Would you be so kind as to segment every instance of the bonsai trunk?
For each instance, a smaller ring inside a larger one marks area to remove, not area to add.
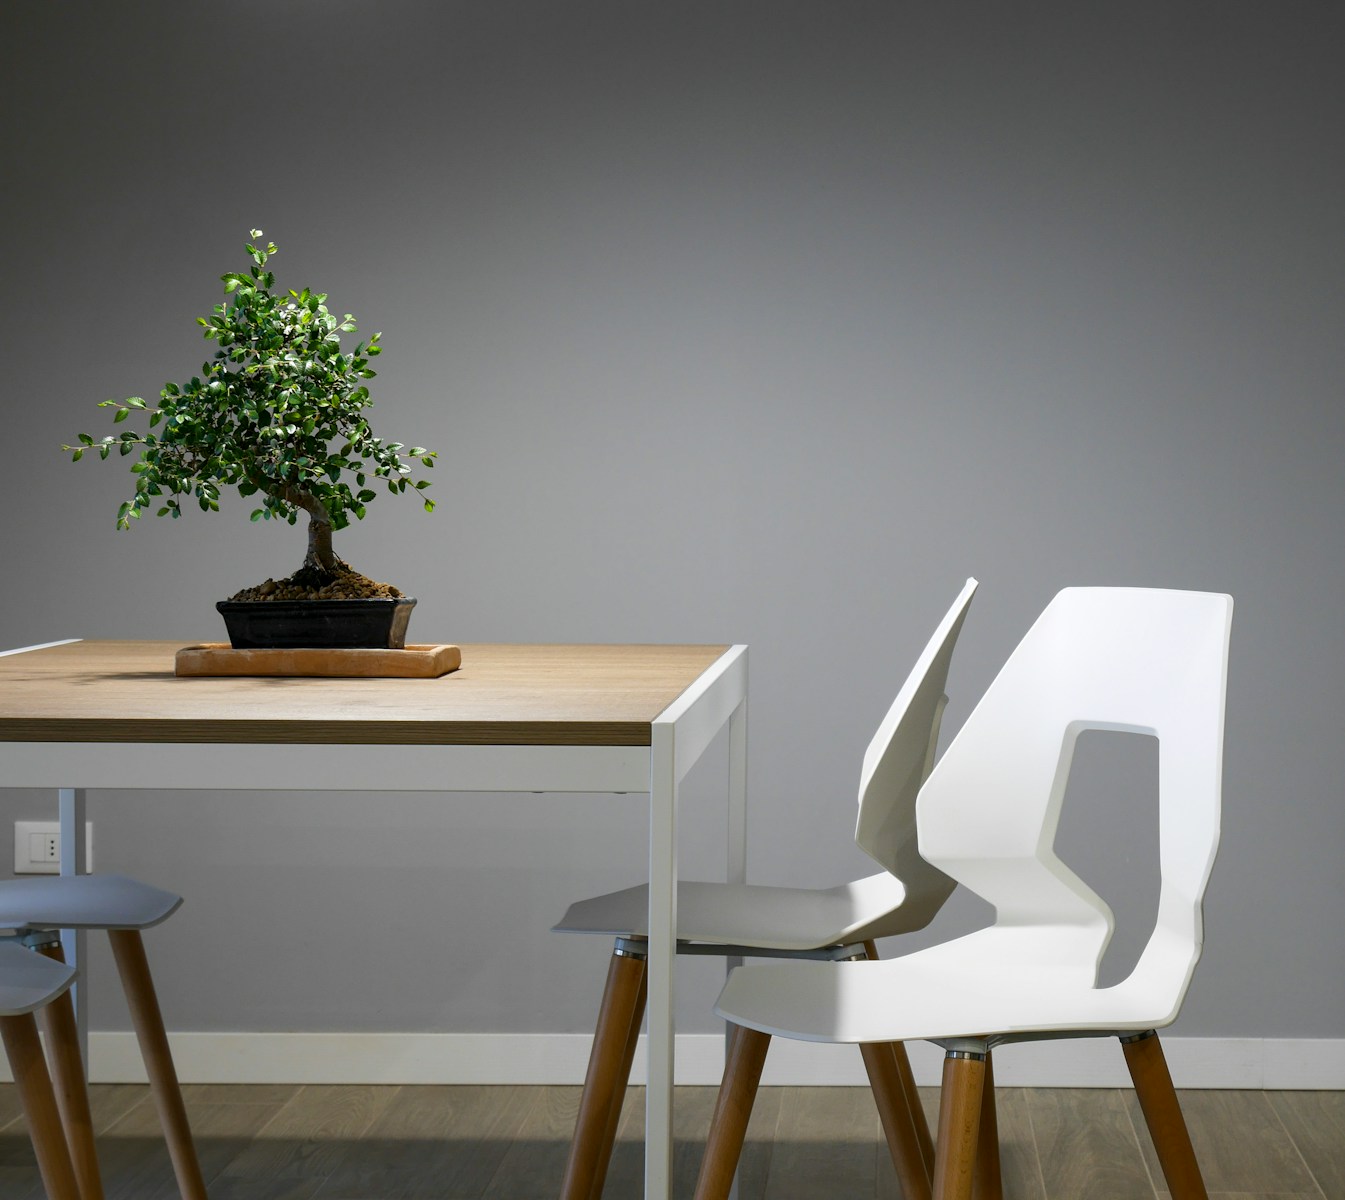
[[[308,548],[301,569],[311,569],[327,574],[334,573],[342,564],[332,550],[332,522],[325,505],[315,496],[301,489],[287,486],[281,494],[284,500],[308,513],[309,517],[308,538]]]
[[[339,562],[332,551],[332,525],[326,510],[315,501],[320,512],[308,507],[310,519],[308,530],[308,547],[303,566],[330,573],[335,571]]]

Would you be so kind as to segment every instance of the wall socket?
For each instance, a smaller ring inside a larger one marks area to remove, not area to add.
[[[61,867],[61,841],[59,823],[55,821],[16,821],[14,829],[14,874],[59,874]],[[93,871],[92,823],[86,823],[86,870]]]

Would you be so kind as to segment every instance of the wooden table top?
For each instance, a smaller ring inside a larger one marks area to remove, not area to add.
[[[84,641],[0,657],[0,741],[446,744],[624,746],[651,744],[651,722],[729,648],[721,645],[462,645],[462,668],[436,679],[180,678],[174,675],[174,654],[184,643],[147,641]]]

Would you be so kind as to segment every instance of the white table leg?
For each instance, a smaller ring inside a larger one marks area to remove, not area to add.
[[[654,721],[651,726],[648,999],[645,1200],[669,1200],[672,1191],[673,1089],[675,1059],[674,972],[676,949],[678,861],[677,826],[679,782],[727,723],[730,728],[729,877],[742,878],[745,870],[746,726],[746,646],[733,646]]]
[[[645,1200],[669,1200],[672,1193],[672,1140],[674,1049],[674,973],[677,894],[677,823],[678,779],[675,750],[675,725],[654,725],[651,752],[650,808],[649,917],[647,1031],[648,1074],[646,1096],[645,1165]]]
[[[747,722],[747,701],[745,697],[730,719],[729,728],[729,780],[726,840],[727,853],[726,878],[729,883],[746,883]],[[725,956],[725,976],[743,962],[740,956]],[[739,1185],[736,1174],[728,1200],[737,1200]],[[731,1033],[726,1024],[725,1033],[725,1050],[726,1060]]]
[[[88,870],[86,850],[86,795],[84,789],[63,789],[58,789],[58,815],[61,846],[61,875],[85,874]],[[74,1008],[81,1057],[88,1068],[88,1007],[86,935],[84,930],[63,929],[60,933],[65,960],[81,972],[70,992]]]
[[[727,851],[726,878],[729,883],[746,883],[746,807],[747,785],[747,701],[745,697],[729,720],[729,780],[726,840]]]

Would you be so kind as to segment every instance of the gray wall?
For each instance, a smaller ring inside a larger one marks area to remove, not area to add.
[[[435,516],[385,497],[338,546],[355,565],[420,597],[412,634],[421,640],[742,641],[752,645],[751,868],[756,881],[828,884],[868,870],[850,837],[861,750],[918,648],[967,574],[983,581],[953,672],[952,730],[1053,591],[1070,583],[1121,583],[1225,590],[1236,596],[1222,852],[1207,899],[1208,948],[1179,1029],[1189,1036],[1344,1037],[1341,597],[1344,421],[1341,9],[1310,3],[1023,4],[514,2],[22,5],[8,12],[0,72],[4,226],[5,472],[0,644],[70,637],[217,638],[216,598],[298,564],[300,534],[249,525],[246,504],[114,533],[126,463],[68,463],[56,448],[79,430],[106,431],[96,400],[145,393],[196,371],[208,348],[196,329],[253,225],[278,242],[281,282],[318,287],[386,338],[374,427],[439,449]],[[544,932],[569,899],[639,879],[646,817],[634,798],[92,794],[99,863],[182,889],[190,903],[154,940],[170,1023],[186,1029],[578,1030],[589,1026],[606,947]],[[1152,869],[1151,759],[1098,740],[1079,759],[1091,801],[1066,821],[1069,852],[1114,897]],[[687,871],[714,870],[721,746],[689,785]],[[681,1004],[688,1029],[707,1029],[713,972],[690,963]],[[967,929],[986,913],[958,898],[929,936]],[[5,818],[50,812],[46,797],[10,793]],[[116,999],[97,994],[95,1026],[124,1025]],[[1142,927],[1145,904],[1125,901],[1122,916]]]

